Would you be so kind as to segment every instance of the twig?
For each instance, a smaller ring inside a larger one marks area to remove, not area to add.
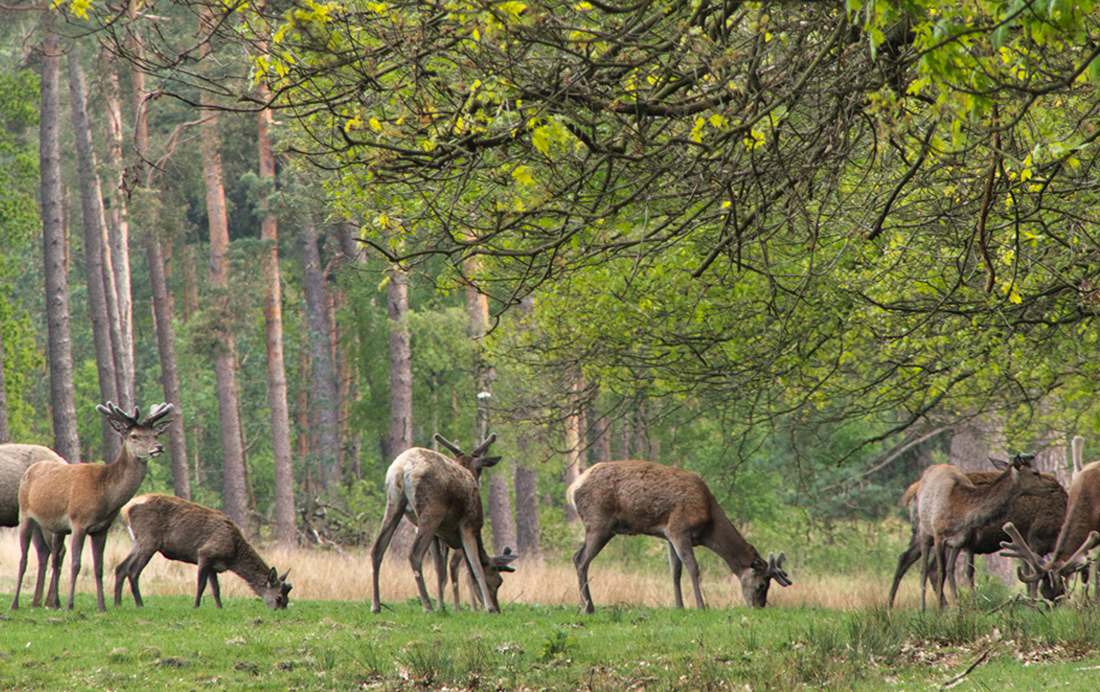
[[[986,649],[978,659],[973,663],[961,674],[944,682],[940,689],[945,690],[950,688],[960,682],[982,663],[983,663],[992,651],[992,647]]]

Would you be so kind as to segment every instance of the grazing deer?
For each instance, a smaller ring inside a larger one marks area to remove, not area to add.
[[[1047,495],[1057,492],[1060,486],[1052,477],[1042,475],[1032,464],[1033,455],[1018,454],[995,481],[983,486],[975,485],[959,468],[946,464],[934,465],[925,470],[917,496],[918,522],[921,545],[921,610],[926,609],[926,591],[931,559],[935,555],[935,573],[933,577],[933,588],[938,595],[939,607],[943,608],[947,602],[944,586],[947,564],[947,549],[960,549],[977,530],[1003,517],[1010,503],[1019,495]]]
[[[1052,600],[1064,595],[1066,591],[1065,582],[1068,577],[1087,565],[1088,553],[1100,543],[1100,460],[1083,466],[1070,485],[1067,510],[1051,559],[1044,565],[1040,555],[1031,550],[1018,529],[1011,522],[1004,524],[1004,530],[1012,539],[1001,544],[1007,551],[1005,555],[1021,559],[1021,568],[1017,570],[1019,578],[1026,583],[1039,583],[1044,596]],[[1096,564],[1094,561],[1092,583],[1097,584]]]
[[[19,526],[19,504],[18,497],[21,478],[29,466],[40,461],[62,464],[68,463],[55,452],[47,447],[37,445],[8,443],[0,445],[0,526]],[[41,605],[48,563],[51,550],[50,545],[54,538],[51,534],[43,534],[40,527],[35,524],[32,536],[38,559],[38,570],[34,598],[31,604],[36,607]],[[46,603],[47,607],[59,607],[59,597],[56,590],[47,595]],[[61,553],[53,569],[60,570]]]
[[[503,581],[499,573],[512,570],[508,565],[516,556],[489,557],[482,542],[483,511],[477,479],[482,469],[494,466],[501,457],[481,457],[496,437],[492,436],[468,455],[456,452],[460,459],[452,460],[432,450],[417,448],[406,450],[393,461],[386,475],[387,508],[380,530],[371,550],[373,573],[372,613],[380,613],[379,572],[382,559],[402,516],[406,515],[418,528],[409,557],[424,610],[433,610],[422,576],[422,559],[437,536],[451,548],[463,551],[467,564],[481,592],[485,610],[498,613],[497,592]],[[439,576],[440,596],[443,591],[443,577]],[[442,559],[437,556],[437,573]],[[458,448],[445,443],[453,452]]]
[[[115,607],[121,605],[123,587],[128,578],[136,606],[143,607],[138,581],[141,573],[154,554],[159,553],[168,559],[198,565],[198,581],[194,607],[199,608],[202,595],[208,582],[217,608],[222,609],[218,572],[232,571],[242,578],[270,609],[286,609],[291,585],[285,582],[288,573],[279,576],[275,567],[269,567],[248,542],[237,525],[224,513],[187,500],[164,494],[144,494],[133,499],[120,511],[134,540],[132,551],[116,568]]]
[[[1010,502],[1002,520],[985,525],[974,532],[958,550],[950,549],[947,556],[947,579],[953,595],[957,599],[957,589],[955,581],[955,563],[959,551],[966,554],[966,574],[970,590],[974,589],[974,555],[992,554],[1001,550],[1001,542],[1009,539],[1000,524],[1005,520],[1013,522],[1027,538],[1026,542],[1037,554],[1043,555],[1053,550],[1066,511],[1067,493],[1060,485],[1048,495],[1020,495]],[[919,530],[919,514],[915,497],[922,481],[918,480],[911,485],[903,496],[901,504],[909,507],[913,529],[909,547],[899,557],[892,585],[889,593],[887,607],[892,607],[902,579],[908,570],[921,559],[921,544]],[[975,486],[988,485],[1002,474],[995,471],[977,471],[964,473]],[[1053,480],[1053,476],[1042,474]]]
[[[27,554],[35,524],[54,535],[54,565],[58,564],[59,546],[63,545],[64,535],[72,533],[71,582],[67,608],[73,610],[76,582],[79,575],[84,539],[91,536],[98,611],[105,611],[102,577],[103,554],[107,532],[123,505],[133,497],[146,475],[148,460],[163,453],[164,448],[156,439],[168,426],[173,407],[169,404],[157,405],[145,419],[139,422],[140,411],[136,408],[132,417],[111,403],[96,408],[124,439],[117,461],[107,465],[91,464],[58,465],[52,462],[40,462],[31,466],[23,476],[19,493],[21,558],[16,589],[11,608],[17,610],[20,590],[27,563]],[[50,588],[51,592],[57,589],[58,574],[55,570]]]
[[[792,584],[782,566],[785,556],[769,554],[766,562],[752,545],[746,541],[721,509],[714,496],[698,474],[646,461],[610,461],[596,464],[581,474],[567,489],[567,499],[577,512],[585,527],[585,542],[576,552],[573,559],[578,575],[582,606],[589,613],[595,612],[588,581],[588,566],[614,535],[647,535],[664,538],[667,542],[677,608],[684,608],[680,584],[683,565],[691,576],[697,608],[705,608],[699,581],[699,569],[694,557],[693,546],[704,545],[724,559],[732,572],[740,579],[743,598],[749,607],[764,607],[772,578],[783,587]]]

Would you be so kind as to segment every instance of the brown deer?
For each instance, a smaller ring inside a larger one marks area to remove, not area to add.
[[[926,591],[932,556],[936,559],[933,587],[938,596],[939,607],[943,608],[947,602],[944,586],[947,563],[947,549],[960,549],[974,532],[1004,516],[1010,503],[1019,495],[1047,495],[1059,491],[1060,485],[1052,477],[1042,475],[1032,464],[1033,455],[1018,454],[994,482],[982,486],[974,485],[959,468],[946,464],[934,465],[925,470],[917,496],[918,522],[921,545],[921,610],[926,609]]]
[[[1021,559],[1021,567],[1018,571],[1019,578],[1026,583],[1039,583],[1045,597],[1053,600],[1065,595],[1067,578],[1087,565],[1089,552],[1100,543],[1100,461],[1096,461],[1082,467],[1071,483],[1068,495],[1068,507],[1051,559],[1044,564],[1038,554],[1030,548],[1018,529],[1011,522],[1004,524],[1004,530],[1012,539],[1001,544],[1007,551],[1005,555]],[[1091,580],[1096,584],[1096,562]]]
[[[98,611],[105,611],[102,577],[103,554],[107,532],[123,505],[133,497],[146,475],[148,460],[163,453],[164,448],[156,439],[168,426],[173,407],[169,404],[157,405],[145,419],[139,422],[140,412],[136,407],[132,417],[111,403],[96,408],[124,439],[117,461],[107,465],[91,464],[58,465],[52,462],[40,462],[31,466],[22,478],[19,494],[20,518],[19,530],[21,558],[16,589],[11,608],[17,610],[20,590],[27,563],[27,554],[35,524],[56,535],[54,542],[54,565],[58,564],[59,547],[67,534],[72,533],[71,581],[67,608],[73,610],[76,582],[79,575],[84,539],[91,536]],[[50,591],[57,589],[58,574],[54,571]]]
[[[699,581],[699,569],[694,557],[693,546],[703,545],[722,557],[740,581],[744,600],[751,607],[765,607],[771,579],[783,586],[792,584],[782,566],[785,556],[769,554],[767,561],[746,541],[721,509],[714,496],[698,474],[646,461],[612,461],[599,463],[587,469],[567,488],[567,499],[577,512],[585,527],[585,541],[573,557],[578,576],[582,606],[589,613],[595,612],[588,581],[588,566],[614,535],[649,535],[667,540],[677,609],[683,607],[680,579],[684,565],[691,576],[697,608],[705,608]]]
[[[501,457],[481,457],[496,436],[492,436],[473,451],[458,463],[432,450],[417,448],[407,450],[397,457],[388,470],[386,479],[387,507],[380,531],[371,549],[373,573],[372,612],[380,613],[379,569],[386,550],[402,516],[407,516],[418,528],[409,557],[424,610],[433,610],[422,576],[422,559],[437,536],[451,548],[463,551],[467,564],[478,585],[487,612],[500,612],[496,594],[503,581],[500,575],[501,571],[513,571],[507,566],[515,556],[489,557],[482,542],[483,511],[477,479],[481,470],[495,465]],[[437,557],[437,572],[441,572],[441,559]],[[443,590],[443,578],[439,577],[440,596]]]
[[[1048,495],[1021,495],[1009,503],[1004,518],[1018,526],[1032,550],[1041,555],[1053,550],[1066,511],[1067,493],[1060,486]],[[958,552],[966,554],[966,574],[970,590],[974,589],[974,555],[992,554],[1001,550],[1001,542],[1009,538],[1000,525],[1004,520],[988,524],[975,531],[959,549],[948,551],[947,579],[953,595],[957,598],[957,587],[955,581],[955,564]],[[902,497],[901,505],[909,507],[913,528],[910,544],[905,552],[900,555],[888,598],[887,607],[892,607],[902,579],[909,569],[920,560],[921,552],[916,495],[922,483],[918,480],[912,484]],[[975,486],[988,485],[1002,474],[998,471],[978,471],[964,473]],[[993,461],[1002,469],[1005,462]],[[1053,480],[1053,476],[1043,474]]]
[[[20,481],[27,468],[40,461],[62,464],[68,463],[55,452],[47,447],[36,445],[9,443],[0,445],[0,526],[19,526],[19,505],[18,498]],[[48,563],[51,550],[50,544],[54,538],[51,534],[43,534],[40,527],[35,524],[32,536],[38,559],[38,570],[34,598],[31,604],[36,607],[41,605]],[[59,597],[56,590],[47,595],[46,603],[47,607],[59,607]],[[60,570],[61,553],[54,568]]]
[[[120,511],[135,541],[132,550],[116,569],[114,602],[116,607],[121,605],[123,587],[127,579],[137,607],[143,607],[138,581],[141,573],[154,554],[159,553],[168,559],[198,565],[198,581],[194,607],[198,608],[208,582],[217,608],[222,609],[218,573],[229,570],[240,576],[271,610],[286,608],[291,585],[286,582],[287,572],[280,576],[274,567],[269,567],[248,542],[237,525],[224,513],[187,500],[164,494],[144,494],[133,499]]]

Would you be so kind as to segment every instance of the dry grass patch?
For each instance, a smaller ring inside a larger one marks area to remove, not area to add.
[[[258,552],[281,572],[290,568],[291,600],[328,600],[369,601],[371,577],[370,560],[368,550],[336,551],[302,549],[284,550],[260,544]],[[838,610],[851,610],[884,604],[889,583],[880,578],[863,575],[819,575],[793,572],[794,584],[786,589],[773,585],[768,601],[778,607],[819,607]],[[597,607],[622,606],[671,607],[673,603],[671,577],[660,569],[664,558],[656,555],[653,571],[641,573],[624,571],[611,560],[595,562],[590,572],[592,594]],[[580,602],[575,572],[568,558],[552,561],[523,561],[517,564],[517,573],[507,575],[499,596],[503,607],[510,603],[575,606]],[[194,595],[196,570],[195,566],[167,560],[157,554],[141,575],[143,596]],[[417,597],[415,582],[406,561],[388,554],[381,570],[382,602],[393,603]],[[715,608],[744,607],[739,584],[725,569],[706,569],[701,582],[708,605]],[[16,529],[0,529],[0,593],[13,594],[19,559]],[[114,585],[113,571],[130,550],[131,542],[125,530],[117,528],[110,534],[105,551],[105,585],[109,601]],[[226,574],[220,581],[225,597],[253,597],[247,585],[234,575]],[[94,593],[91,556],[86,545],[78,592]],[[917,602],[919,595],[916,576],[903,582],[898,605],[908,608]],[[32,553],[24,585],[24,593],[33,588],[37,561]],[[693,605],[690,579],[686,575],[682,581],[687,605]],[[428,566],[425,577],[433,597],[435,589],[434,568]],[[67,593],[69,568],[67,559],[62,572],[61,593]],[[133,604],[127,587],[124,603]],[[464,578],[461,587],[465,599],[468,595]]]

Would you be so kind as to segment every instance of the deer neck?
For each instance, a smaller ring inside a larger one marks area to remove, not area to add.
[[[700,543],[720,556],[727,564],[732,573],[739,576],[757,560],[761,560],[759,553],[740,533],[733,524],[719,507],[716,501],[712,499],[712,521],[710,531],[703,535]]]
[[[956,486],[955,492],[960,493],[970,507],[965,519],[962,533],[968,534],[979,527],[989,524],[1005,513],[1010,502],[1020,494],[1020,488],[1014,481],[1010,472],[1006,471],[993,482],[985,486]]]
[[[242,578],[257,595],[263,596],[262,588],[267,585],[270,569],[266,563],[252,547],[246,541],[240,540],[238,544],[235,559],[228,564],[227,568]]]
[[[115,462],[103,467],[102,481],[105,488],[109,506],[114,510],[118,509],[135,495],[142,483],[147,472],[147,459],[140,459],[131,454],[128,449],[124,446]]]

